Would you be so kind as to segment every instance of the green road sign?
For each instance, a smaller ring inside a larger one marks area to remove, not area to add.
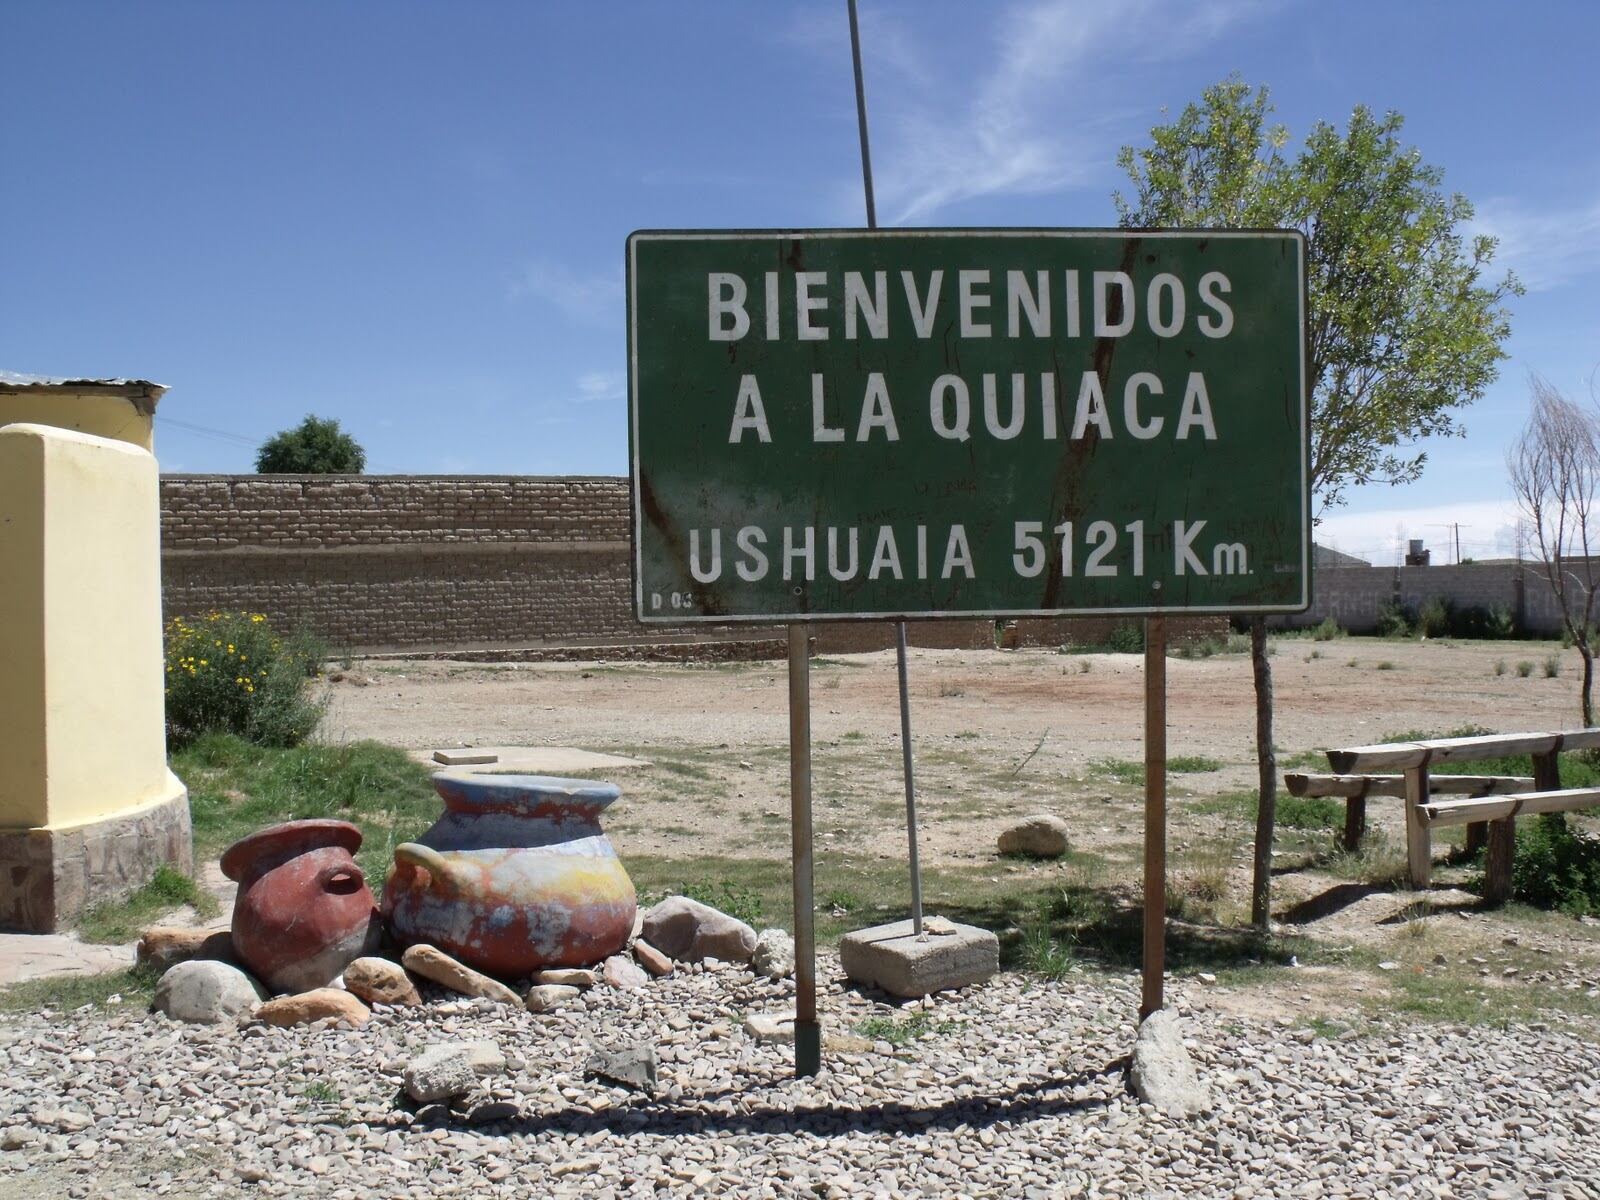
[[[909,230],[849,231],[635,232],[627,243],[635,597],[640,620],[667,623],[1095,613],[1295,612],[1309,605],[1310,526],[1303,239],[1284,231]]]

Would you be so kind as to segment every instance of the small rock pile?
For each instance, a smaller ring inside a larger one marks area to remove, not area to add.
[[[651,979],[671,976],[679,963],[714,961],[749,965],[761,976],[777,980],[794,972],[794,943],[783,930],[771,929],[759,933],[743,921],[685,896],[672,896],[640,915],[627,945],[593,969],[563,968],[540,971],[519,990],[477,971],[431,945],[411,945],[397,961],[373,956],[354,959],[333,986],[271,998],[263,985],[234,962],[232,944],[226,933],[176,928],[147,929],[136,948],[137,961],[162,970],[152,1007],[175,1021],[200,1024],[235,1023],[250,1019],[276,1026],[331,1025],[354,1029],[367,1023],[375,1004],[403,1008],[423,1005],[418,979],[454,993],[536,1013],[554,1012],[602,982],[621,991],[647,986]],[[462,1077],[460,1072],[440,1074],[431,1067],[423,1074],[428,1080]]]

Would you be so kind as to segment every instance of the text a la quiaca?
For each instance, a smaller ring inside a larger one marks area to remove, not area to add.
[[[927,401],[931,430],[942,439],[965,443],[980,428],[998,441],[1018,438],[1025,430],[1031,390],[1041,440],[1058,439],[1057,376],[1053,371],[1030,376],[1014,371],[1004,383],[995,373],[983,373],[975,387],[959,374],[941,374],[931,382]],[[1157,274],[1147,285],[1142,307],[1132,278],[1122,271],[1095,271],[1091,286],[1092,332],[1097,339],[1127,336],[1142,318],[1157,337],[1174,337],[1184,329],[1191,311],[1183,281],[1169,273]],[[1159,437],[1169,421],[1160,410],[1163,399],[1179,393],[1152,372],[1135,372],[1123,383],[1119,406],[1109,402],[1097,371],[1083,371],[1078,381],[1068,437],[1081,440],[1092,428],[1101,439],[1115,438],[1116,413],[1126,434],[1141,441]],[[1053,323],[1049,272],[1006,271],[1006,337],[1050,338],[1057,329],[1071,339],[1081,336],[1080,271],[1065,270],[1061,323]],[[811,374],[812,442],[900,441],[900,425],[884,374],[872,371],[865,379],[856,422],[830,422],[824,374]],[[888,272],[873,272],[870,289],[862,272],[845,271],[842,277],[843,335],[848,340],[889,336]],[[752,333],[748,285],[735,273],[708,274],[708,328],[711,341],[736,341]],[[993,302],[989,270],[958,270],[953,322],[961,338],[987,339],[995,334],[986,312]],[[828,273],[800,272],[795,275],[794,336],[798,341],[827,341]],[[739,380],[728,442],[772,442],[772,424],[757,375],[744,373]],[[1171,432],[1176,441],[1195,435],[1215,442],[1217,433],[1205,374],[1191,370],[1184,381]],[[1201,310],[1193,325],[1207,338],[1224,338],[1233,331],[1234,315],[1226,297],[1233,288],[1225,273],[1214,271],[1202,275],[1197,289]],[[934,269],[920,288],[913,271],[900,272],[912,325],[920,340],[934,335],[945,273]],[[776,271],[765,274],[764,330],[769,341],[782,336],[780,279]]]

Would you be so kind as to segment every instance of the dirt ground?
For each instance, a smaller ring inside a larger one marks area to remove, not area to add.
[[[651,766],[613,773],[624,794],[605,822],[621,856],[681,861],[761,860],[784,872],[789,851],[787,690],[784,664],[474,664],[428,661],[355,663],[356,683],[330,684],[327,740],[371,738],[412,749],[468,745],[568,746],[645,758]],[[992,885],[1030,887],[1076,882],[1133,894],[1138,884],[1142,831],[1143,659],[1135,654],[913,650],[909,673],[924,867]],[[1331,832],[1279,829],[1275,919],[1333,949],[1367,956],[1367,971],[1310,966],[1299,974],[1300,1004],[1344,1013],[1353,991],[1370,1000],[1409,983],[1391,972],[1438,973],[1447,959],[1456,984],[1483,989],[1562,963],[1548,981],[1577,997],[1600,985],[1600,928],[1527,910],[1487,913],[1462,885],[1470,871],[1440,863],[1434,888],[1422,899],[1382,876],[1404,856],[1400,801],[1369,801],[1371,862],[1328,868]],[[1409,730],[1441,735],[1470,725],[1497,731],[1556,729],[1577,725],[1579,658],[1555,643],[1282,638],[1272,643],[1280,769],[1327,769],[1319,750],[1384,741]],[[1247,914],[1255,773],[1253,682],[1247,654],[1168,659],[1170,785],[1169,850],[1175,888],[1210,879],[1216,919],[1238,926]],[[818,872],[833,858],[881,864],[884,877],[904,872],[906,842],[893,653],[817,659],[811,668]],[[997,857],[996,836],[1013,819],[1032,812],[1056,813],[1072,826],[1070,862],[1031,865]],[[1247,1012],[1265,1002],[1259,987],[1216,997]]]
[[[371,686],[334,685],[323,737],[332,740],[371,738],[408,748],[508,744],[566,746],[646,757],[656,767],[616,777],[625,794],[607,822],[621,850],[767,856],[786,847],[787,828],[763,831],[763,814],[788,808],[788,721],[785,665],[487,664],[415,661],[367,663],[356,668]],[[1139,840],[1139,786],[1128,772],[1143,760],[1143,671],[1138,655],[913,650],[909,662],[914,745],[926,862],[965,861],[988,853],[1000,829],[1020,812],[1054,811],[1078,829],[1073,845],[1102,852]],[[1286,764],[1316,770],[1304,752],[1376,742],[1403,731],[1447,732],[1468,725],[1507,731],[1565,727],[1576,721],[1578,655],[1553,643],[1408,642],[1346,637],[1325,642],[1287,638],[1274,641],[1275,741]],[[812,673],[818,836],[845,839],[854,851],[899,853],[905,843],[894,656],[888,652],[816,660]],[[1241,791],[1254,786],[1254,695],[1248,656],[1238,653],[1168,661],[1169,756],[1213,759],[1221,769],[1173,774],[1174,820],[1183,821],[1183,799]],[[1373,823],[1399,829],[1398,805],[1371,804]],[[1555,656],[1560,675],[1545,678],[1544,661]]]

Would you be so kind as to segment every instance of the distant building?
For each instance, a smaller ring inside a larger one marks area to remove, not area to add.
[[[1317,570],[1358,567],[1371,567],[1372,563],[1364,559],[1328,547],[1313,543],[1313,567]]]

